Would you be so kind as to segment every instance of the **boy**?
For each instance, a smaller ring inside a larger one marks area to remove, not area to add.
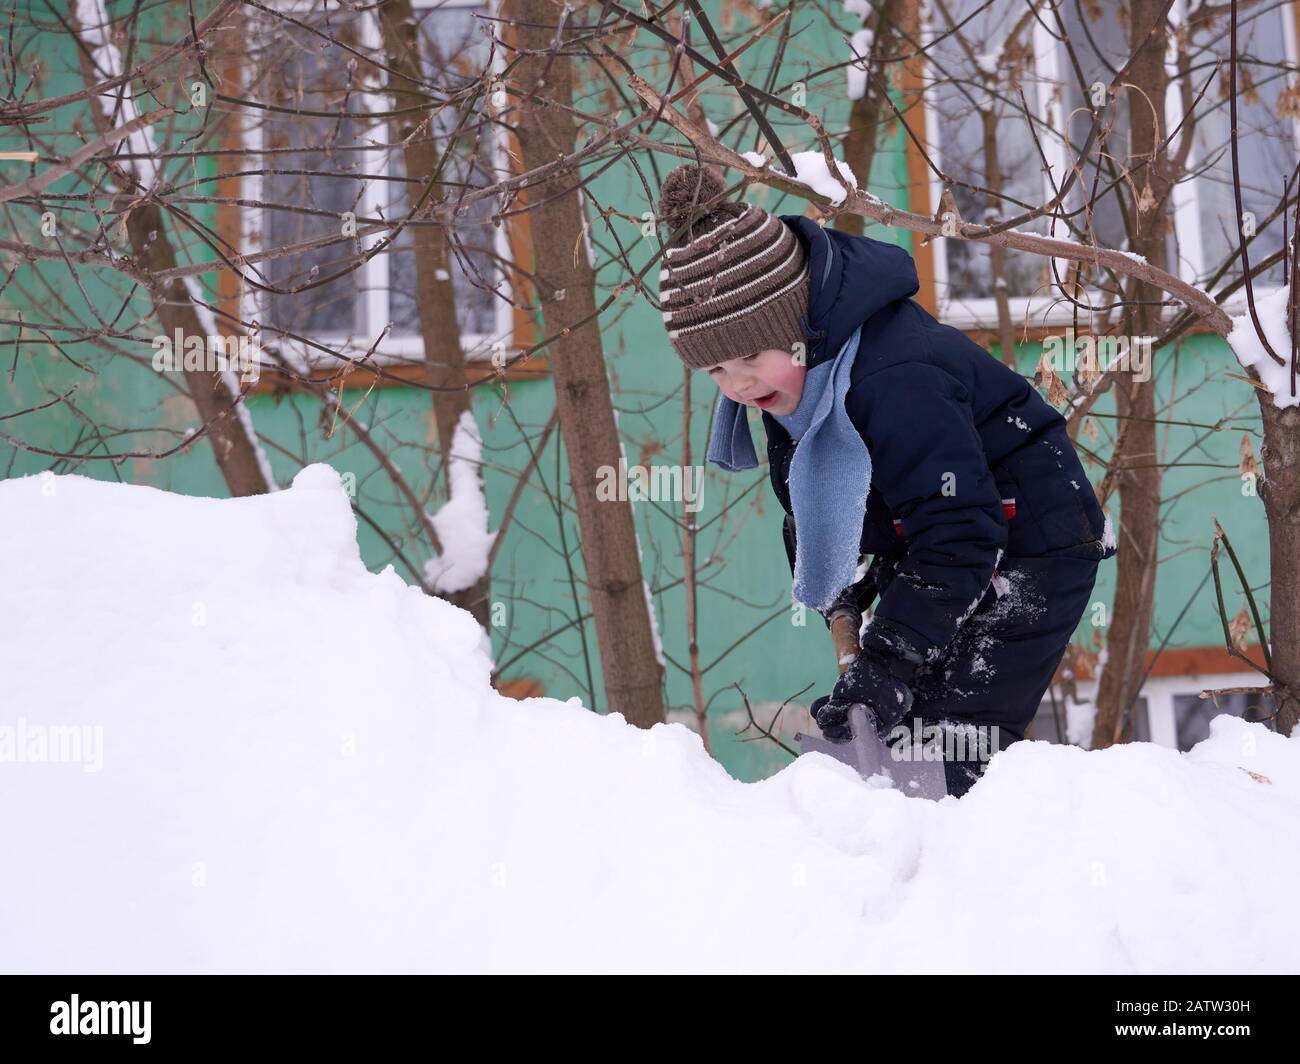
[[[707,458],[730,472],[758,465],[743,407],[762,410],[773,490],[786,513],[785,539],[795,598],[830,619],[844,611],[857,618],[879,596],[856,658],[810,712],[828,740],[847,741],[849,706],[866,704],[882,736],[895,743],[937,727],[942,736],[949,794],[960,796],[974,784],[990,755],[1024,736],[1091,596],[1099,561],[1116,553],[1110,529],[1066,432],[1064,420],[1024,379],[958,331],[941,324],[910,298],[919,288],[914,262],[900,247],[827,229],[799,216],[775,217],[752,204],[723,200],[723,180],[705,168],[683,165],[668,175],[661,190],[660,214],[674,232],[660,274],[660,298],[671,345],[687,365],[708,372],[721,390]],[[859,577],[861,555],[873,555],[870,567]],[[974,733],[982,746],[972,751],[964,740]]]

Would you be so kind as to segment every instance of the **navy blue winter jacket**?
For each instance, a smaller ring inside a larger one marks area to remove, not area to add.
[[[899,565],[875,610],[875,619],[893,627],[922,654],[947,644],[966,615],[987,589],[1001,556],[1031,556],[1060,552],[1101,559],[1113,555],[1114,548],[1103,543],[1104,516],[1067,433],[1065,421],[1024,378],[953,327],[943,325],[910,298],[919,288],[914,262],[904,248],[826,228],[806,218],[786,214],[780,219],[792,228],[811,257],[807,367],[834,356],[855,329],[863,328],[845,408],[867,445],[874,466],[861,539],[861,552],[896,557]],[[763,412],[773,489],[786,512],[786,546],[793,572],[795,536],[787,481],[794,442],[778,421]]]

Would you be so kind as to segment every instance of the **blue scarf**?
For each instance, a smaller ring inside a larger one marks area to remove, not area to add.
[[[812,609],[826,610],[844,587],[853,584],[860,556],[860,543],[873,465],[865,443],[843,406],[859,344],[860,330],[855,330],[835,357],[808,370],[799,404],[791,414],[774,417],[797,441],[789,472],[789,493],[797,531],[793,597]],[[720,394],[706,458],[729,473],[755,468],[758,463],[744,407]]]

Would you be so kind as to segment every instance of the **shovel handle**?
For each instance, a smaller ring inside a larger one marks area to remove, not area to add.
[[[846,610],[835,614],[831,619],[830,629],[834,645],[839,673],[843,673],[858,655],[860,649],[859,638],[859,631],[861,624],[861,616]]]

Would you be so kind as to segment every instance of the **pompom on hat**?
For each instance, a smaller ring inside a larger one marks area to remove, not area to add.
[[[668,174],[661,187],[659,215],[673,232],[659,276],[661,308],[671,345],[687,366],[700,369],[769,349],[795,350],[793,345],[806,339],[800,319],[808,313],[809,269],[808,256],[795,234],[774,215],[753,204],[726,200],[724,180],[707,167],[684,165]]]

